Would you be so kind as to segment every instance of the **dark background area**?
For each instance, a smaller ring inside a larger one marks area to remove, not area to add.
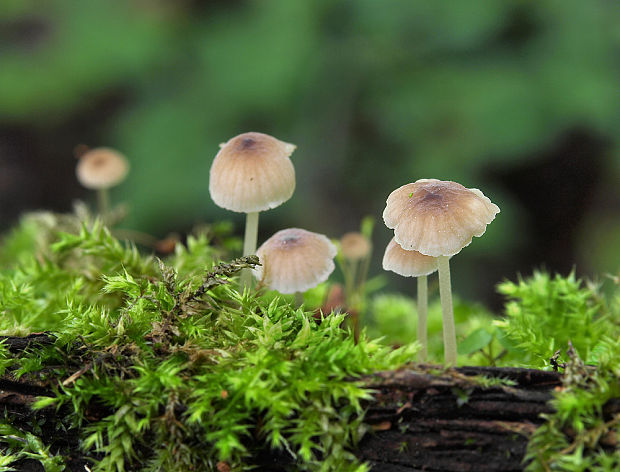
[[[188,232],[196,223],[232,219],[241,234],[244,217],[217,208],[208,195],[208,173],[219,143],[245,131],[262,131],[299,146],[292,158],[297,174],[297,189],[291,201],[262,215],[259,242],[284,227],[300,227],[336,238],[357,228],[364,215],[376,216],[374,273],[379,273],[382,253],[391,235],[380,219],[387,195],[397,187],[420,178],[450,179],[482,190],[502,211],[483,237],[454,257],[453,271],[455,290],[464,298],[496,304],[495,283],[540,266],[565,273],[576,267],[578,275],[599,276],[620,269],[620,8],[618,2],[600,0],[427,2],[422,0],[288,1],[50,0],[46,1],[6,0],[0,3],[0,225],[5,231],[27,210],[46,209],[69,212],[75,198],[94,202],[94,197],[76,182],[74,149],[79,145],[114,147],[125,154],[133,166],[128,180],[112,193],[114,202],[126,202],[132,212],[122,226],[164,237],[169,231]],[[410,291],[411,282],[390,273],[390,288]]]

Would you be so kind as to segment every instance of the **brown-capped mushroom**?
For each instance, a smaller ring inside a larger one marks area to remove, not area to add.
[[[417,251],[406,251],[392,238],[386,248],[383,259],[383,269],[391,271],[406,277],[417,277],[417,291],[418,325],[417,331],[419,340],[422,346],[419,356],[420,361],[426,361],[428,350],[427,334],[428,290],[428,285],[427,276],[438,270],[438,259],[433,257],[424,255]]]
[[[339,241],[340,255],[337,259],[341,268],[344,280],[347,312],[350,316],[348,318],[352,326],[355,340],[359,340],[360,328],[360,324],[359,315],[364,297],[364,287],[368,272],[372,250],[372,245],[370,239],[360,232],[348,232],[343,235]]]
[[[414,250],[428,256],[437,257],[442,308],[445,357],[446,363],[455,365],[457,361],[456,341],[450,279],[449,258],[471,243],[473,236],[481,236],[499,211],[499,207],[491,202],[480,190],[467,188],[455,182],[432,179],[421,179],[415,182],[404,185],[389,194],[383,216],[386,226],[394,230],[395,241],[405,250]]]
[[[84,153],[80,156],[76,169],[76,176],[81,185],[89,189],[97,191],[99,203],[99,211],[102,215],[106,213],[108,208],[108,189],[117,185],[124,180],[129,170],[129,164],[126,158],[118,152],[109,148],[95,148]]]
[[[243,255],[255,254],[256,250],[259,212],[277,207],[291,197],[295,188],[295,173],[293,165],[289,157],[295,149],[295,145],[281,141],[269,135],[256,132],[247,132],[234,137],[222,145],[212,164],[210,171],[209,191],[212,199],[218,206],[232,211],[246,213],[246,222]],[[248,287],[251,279],[249,270],[243,270],[241,286]]]
[[[333,260],[337,253],[337,247],[324,235],[297,228],[289,228],[277,232],[259,247],[256,253],[262,265],[253,269],[254,275],[261,284],[285,294],[301,293],[316,286],[327,279],[335,267]]]
[[[438,270],[438,263],[437,258],[431,256],[427,256],[415,250],[404,250],[392,237],[386,248],[383,259],[383,269],[391,271],[406,277],[420,277],[429,275]]]
[[[368,238],[359,232],[348,232],[343,235],[340,240],[340,248],[344,258],[353,261],[358,261],[367,257],[371,250],[371,244]]]

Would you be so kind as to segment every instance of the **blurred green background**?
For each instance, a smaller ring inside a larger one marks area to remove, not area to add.
[[[240,234],[243,217],[215,207],[208,194],[208,172],[219,143],[243,131],[262,131],[299,146],[292,157],[297,173],[297,189],[291,201],[261,216],[260,242],[283,227],[297,226],[336,237],[358,228],[362,216],[376,216],[374,273],[379,272],[382,253],[392,233],[380,221],[386,197],[395,188],[420,178],[439,178],[482,189],[502,210],[485,235],[454,258],[453,271],[455,291],[465,298],[495,304],[494,285],[503,278],[542,267],[567,273],[575,264],[579,275],[618,272],[620,261],[620,3],[606,0],[429,2],[425,0],[296,1],[292,0],[149,0],[1,0],[0,5],[0,225],[5,229],[16,222],[21,211],[44,208],[68,212],[74,199],[95,200],[74,181],[75,145],[115,147],[129,157],[132,169],[129,179],[113,192],[115,202],[126,201],[132,211],[123,226],[163,236],[172,231],[186,232],[197,222],[233,219]],[[413,282],[389,273],[391,287],[412,291]]]

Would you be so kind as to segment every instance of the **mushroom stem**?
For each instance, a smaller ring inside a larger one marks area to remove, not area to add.
[[[417,297],[418,319],[418,325],[417,329],[418,339],[422,346],[422,348],[418,356],[419,362],[425,362],[427,358],[427,354],[428,350],[427,345],[427,314],[428,292],[428,287],[427,276],[419,276],[417,279]]]
[[[302,306],[304,302],[304,297],[302,292],[296,291],[294,295],[295,305],[298,308]]]
[[[99,188],[97,191],[97,198],[99,215],[103,219],[108,212],[109,208],[109,192],[107,188]]]
[[[244,243],[243,256],[254,255],[256,252],[257,238],[258,228],[259,212],[246,213],[246,219]],[[241,289],[250,288],[252,276],[250,269],[242,269],[240,284]]]
[[[356,261],[352,261],[345,258],[342,258],[341,266],[344,280],[344,286],[346,301],[347,305],[351,305],[351,299],[353,294],[355,283],[356,265]]]
[[[364,288],[368,274],[371,256],[370,252],[360,263],[359,278],[359,285],[358,285],[360,293],[364,294]]]
[[[451,288],[449,260],[449,256],[438,256],[439,283],[442,312],[444,351],[445,364],[450,365],[457,365],[457,359],[456,339]]]

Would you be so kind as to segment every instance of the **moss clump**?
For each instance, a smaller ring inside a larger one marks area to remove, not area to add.
[[[78,233],[58,233],[50,246],[26,259],[21,251],[19,261],[8,261],[0,274],[0,329],[5,335],[48,331],[55,341],[15,357],[6,350],[0,353],[5,375],[46,377],[56,396],[40,398],[37,408],[54,406],[70,413],[59,417],[58,430],[80,429],[84,455],[93,459],[92,471],[215,470],[224,463],[233,470],[250,469],[255,449],[274,448],[289,457],[297,470],[366,470],[349,451],[363,432],[361,401],[370,397],[368,389],[350,379],[378,370],[396,368],[414,357],[416,345],[407,345],[397,350],[362,337],[356,345],[351,334],[341,328],[344,315],[330,315],[317,323],[312,314],[295,308],[281,299],[238,292],[234,273],[258,262],[251,257],[220,264],[225,254],[211,245],[206,235],[193,237],[163,262],[141,254],[133,245],[120,243],[99,223],[84,223]],[[26,454],[5,436],[0,437],[6,457],[16,459]],[[62,470],[64,450],[39,449]],[[14,244],[33,235],[30,225],[21,236],[18,229],[11,237]],[[4,427],[15,430],[11,418],[5,418]],[[33,426],[21,435],[36,434]]]
[[[616,283],[615,292],[611,298],[602,296],[599,286],[582,282],[572,273],[565,277],[558,275],[554,277],[542,272],[536,272],[529,278],[500,284],[499,290],[510,299],[506,305],[506,319],[494,323],[515,346],[506,357],[513,358],[520,352],[521,363],[545,368],[564,368],[563,387],[555,392],[551,403],[554,413],[545,416],[546,422],[534,433],[529,442],[527,456],[529,472],[556,470],[568,472],[581,471],[610,472],[620,470],[620,450],[617,445],[620,435],[620,414],[613,404],[620,396],[620,310],[617,302],[620,288]]]
[[[546,416],[546,422],[536,430],[529,443],[527,457],[530,461],[527,472],[547,471],[551,470],[565,472],[583,471],[596,472],[612,472],[620,470],[620,451],[618,444],[620,437],[620,414],[609,402],[620,397],[620,344],[617,338],[604,337],[601,341],[596,352],[597,367],[585,365],[571,346],[568,351],[568,359],[563,380],[563,388],[556,392],[552,404],[555,412]]]
[[[523,364],[541,367],[549,365],[549,360],[554,354],[556,350],[565,348],[570,341],[579,354],[588,362],[595,362],[597,352],[606,335],[620,335],[620,324],[611,314],[612,310],[594,285],[589,285],[576,278],[574,272],[565,277],[558,275],[552,277],[548,273],[537,271],[532,277],[515,282],[505,281],[498,286],[498,291],[508,298],[505,308],[506,320],[497,324],[522,352],[521,360]]]

